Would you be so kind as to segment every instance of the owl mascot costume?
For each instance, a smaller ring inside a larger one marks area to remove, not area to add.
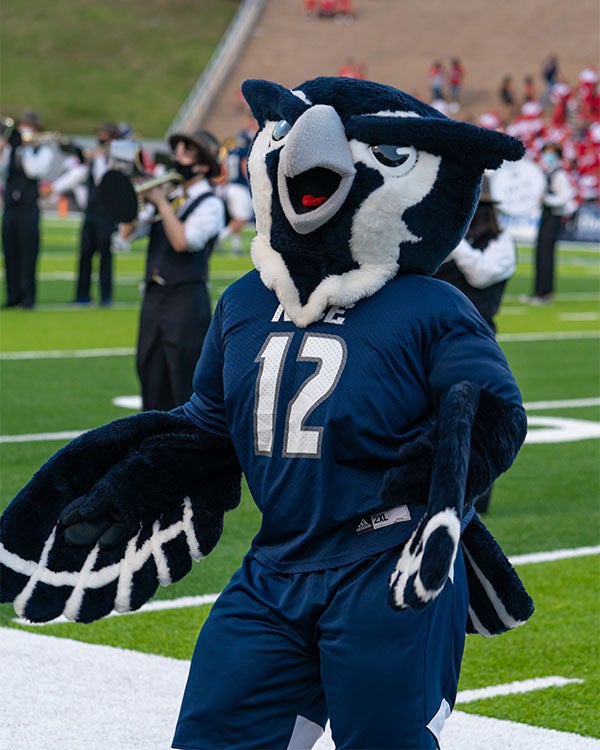
[[[262,516],[262,524],[240,567],[218,599],[199,635],[173,741],[174,748],[311,748],[329,718],[337,748],[435,748],[454,703],[466,631],[492,636],[524,623],[533,612],[532,602],[496,541],[473,511],[476,499],[512,464],[526,436],[526,419],[520,392],[494,336],[468,300],[453,287],[430,277],[464,235],[476,206],[483,172],[523,157],[523,145],[506,135],[449,119],[423,102],[391,87],[367,81],[322,77],[291,89],[263,80],[246,80],[242,91],[259,125],[248,162],[256,223],[252,254],[255,269],[231,285],[219,299],[196,371],[190,401],[171,412],[144,412],[87,432],[53,455],[9,505],[1,520],[2,599],[28,620],[42,623],[61,615],[81,623],[140,608],[160,586],[179,580],[219,542],[225,513],[239,505],[242,473]]]

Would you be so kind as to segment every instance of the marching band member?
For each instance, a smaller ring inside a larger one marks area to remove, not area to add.
[[[37,142],[36,138],[42,129],[40,118],[35,112],[24,112],[15,128],[0,139],[0,173],[4,179],[4,209],[2,229],[2,243],[5,263],[6,295],[5,308],[20,306],[27,309],[34,308],[36,297],[36,268],[40,245],[39,219],[40,211],[38,203],[39,193],[39,181],[47,176],[52,166],[53,152],[49,145]]]
[[[121,137],[121,131],[115,123],[105,121],[97,129],[97,146],[87,158],[80,152],[80,160],[51,184],[49,191],[58,194],[85,187],[85,211],[80,238],[78,276],[74,304],[87,305],[92,304],[91,289],[92,259],[97,252],[100,256],[99,272],[101,305],[108,306],[112,301],[112,265],[111,238],[117,228],[115,220],[103,205],[98,192],[98,187],[109,166],[109,148],[112,141]]]
[[[174,159],[174,167],[184,179],[170,196],[160,187],[153,187],[140,195],[148,203],[138,215],[137,226],[133,223],[120,225],[120,235],[127,240],[149,235],[144,293],[139,328],[137,366],[142,392],[143,410],[170,410],[186,401],[192,393],[193,374],[211,318],[211,302],[207,286],[208,276],[208,258],[225,223],[225,209],[223,201],[215,195],[209,180],[219,175],[218,144],[212,135],[200,129],[189,134],[175,133],[169,139]],[[173,205],[177,198],[183,199],[178,208]]]
[[[241,254],[241,232],[244,226],[253,220],[253,210],[247,172],[247,160],[251,144],[257,130],[257,123],[249,113],[246,118],[246,124],[236,135],[234,147],[229,151],[225,159],[226,183],[222,189],[222,195],[226,203],[230,217],[230,220],[218,239],[222,242],[231,236],[231,248],[232,254],[237,256]]]

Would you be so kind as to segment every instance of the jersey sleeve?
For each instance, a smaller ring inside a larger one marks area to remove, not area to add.
[[[218,436],[229,437],[224,399],[223,376],[223,364],[224,360],[222,336],[222,298],[218,303],[208,331],[204,341],[200,358],[196,366],[193,381],[193,393],[190,399],[183,407],[186,414],[197,426]]]
[[[468,300],[460,298],[453,294],[453,304],[440,319],[427,351],[427,369],[428,381],[436,407],[439,407],[444,396],[452,385],[464,381],[470,381],[513,404],[522,406],[522,397],[505,356],[495,339],[493,333]]]

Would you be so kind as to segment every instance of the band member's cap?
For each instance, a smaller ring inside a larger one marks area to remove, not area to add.
[[[102,131],[107,133],[111,139],[117,139],[121,137],[121,130],[117,124],[113,122],[103,122],[96,130],[96,134]]]
[[[19,124],[24,125],[28,125],[33,127],[39,131],[43,130],[42,129],[42,124],[40,116],[36,112],[27,110],[22,113],[19,119]]]
[[[199,151],[199,163],[210,167],[206,177],[215,177],[219,175],[221,171],[221,167],[218,160],[219,144],[215,137],[207,131],[198,129],[188,134],[179,132],[172,134],[169,138],[169,144],[171,149],[175,149],[176,144],[181,141],[196,147]]]
[[[479,203],[497,205],[499,201],[495,199],[492,195],[489,178],[485,174],[483,178],[481,192],[479,198]]]

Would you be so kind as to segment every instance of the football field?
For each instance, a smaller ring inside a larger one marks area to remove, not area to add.
[[[527,625],[495,639],[468,636],[456,710],[443,736],[443,747],[452,750],[543,748],[549,750],[600,748],[600,513],[600,248],[589,246],[559,248],[556,303],[533,308],[520,301],[531,290],[531,249],[521,247],[518,271],[510,282],[498,322],[498,337],[523,394],[529,421],[529,436],[512,469],[495,484],[490,511],[484,520],[514,562],[537,608]],[[111,617],[89,625],[60,622],[34,627],[16,620],[11,606],[0,606],[0,658],[3,668],[0,713],[7,748],[147,750],[168,747],[189,660],[199,630],[215,598],[239,563],[260,521],[247,490],[240,507],[226,518],[225,534],[213,553],[180,582],[157,592],[156,598],[138,613]],[[80,432],[136,412],[138,387],[135,369],[135,346],[145,243],[115,257],[115,304],[110,308],[69,305],[74,294],[77,250],[77,220],[44,218],[39,276],[39,303],[35,311],[13,309],[0,312],[0,504],[2,509],[50,455]],[[233,258],[226,246],[212,256],[211,291],[215,300],[225,287],[252,266],[248,253]],[[77,718],[58,721],[63,709]],[[326,737],[318,747],[334,747]]]

